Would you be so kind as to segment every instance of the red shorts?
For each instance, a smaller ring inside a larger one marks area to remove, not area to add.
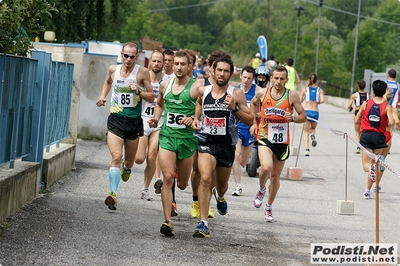
[[[388,143],[391,139],[392,137],[391,132],[387,131],[386,130],[384,134],[385,136],[385,140],[386,142],[384,143]]]

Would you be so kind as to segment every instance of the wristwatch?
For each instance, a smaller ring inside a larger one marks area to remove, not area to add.
[[[231,110],[235,113],[240,110],[239,106],[237,105],[236,104],[235,109]]]

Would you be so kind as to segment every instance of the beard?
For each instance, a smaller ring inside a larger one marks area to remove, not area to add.
[[[153,73],[157,74],[161,72],[162,70],[162,68],[156,68],[152,67],[152,69]]]
[[[217,85],[222,87],[223,86],[227,85],[229,81],[229,79],[223,79],[225,80],[217,79],[216,80]]]

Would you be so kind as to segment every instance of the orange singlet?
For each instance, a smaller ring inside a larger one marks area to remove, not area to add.
[[[271,93],[271,87],[266,91],[261,107],[261,119],[257,136],[257,140],[262,139],[267,139],[273,144],[290,144],[289,121],[284,117],[286,112],[292,113],[292,109],[289,102],[289,90],[285,88],[285,91],[281,98],[276,100],[272,98]]]

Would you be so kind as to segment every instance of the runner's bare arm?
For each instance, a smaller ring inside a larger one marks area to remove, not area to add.
[[[158,126],[158,122],[164,109],[164,95],[165,89],[168,83],[168,80],[166,80],[161,83],[159,87],[159,96],[158,96],[154,111],[154,118],[149,119],[148,122],[149,126],[154,128]]]
[[[306,121],[307,117],[304,109],[302,105],[301,104],[300,98],[297,92],[293,91],[290,91],[289,99],[290,99],[291,106],[296,110],[297,114],[297,115],[293,120],[294,123],[303,123]]]
[[[112,84],[114,76],[115,70],[116,72],[117,65],[111,65],[108,70],[108,74],[103,84],[101,95],[99,99],[97,100],[96,104],[98,107],[106,105],[105,104],[107,95],[111,89]]]
[[[139,89],[135,91],[135,93],[140,95],[141,98],[149,102],[154,102],[155,98],[155,95],[152,87],[150,81],[150,75],[148,69],[144,67],[140,67],[139,69],[138,78],[138,84],[144,88],[144,90],[138,90],[141,88],[137,88]]]

